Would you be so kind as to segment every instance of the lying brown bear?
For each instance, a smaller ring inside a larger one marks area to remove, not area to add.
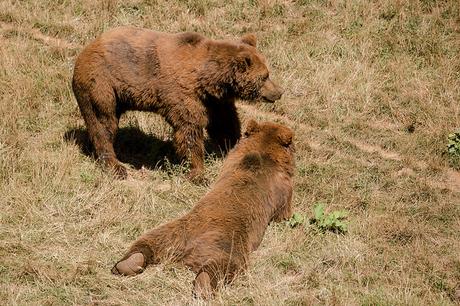
[[[254,35],[246,35],[238,41],[220,40],[212,40],[195,33],[169,34],[131,27],[120,27],[105,33],[89,44],[78,57],[75,64],[72,86],[80,109],[86,123],[90,139],[100,160],[113,169],[118,176],[126,178],[127,172],[117,159],[114,151],[113,144],[121,114],[129,110],[151,111],[160,114],[174,129],[173,141],[177,154],[181,159],[190,158],[191,166],[190,178],[198,176],[203,172],[204,147],[204,128],[206,128],[210,138],[218,144],[224,152],[235,145],[241,135],[240,124],[235,105],[235,99],[273,101],[280,99],[282,92],[281,88],[270,80],[264,56],[256,50],[256,39]]]
[[[291,205],[292,191],[292,179],[294,168],[294,147],[292,141],[293,133],[289,128],[273,123],[258,123],[250,120],[245,136],[229,154],[223,165],[222,170],[212,188],[194,207],[189,213],[182,217],[160,226],[146,233],[137,239],[126,254],[112,269],[112,274],[133,275],[142,272],[147,265],[157,263],[169,259],[183,263],[197,274],[194,284],[194,291],[197,296],[209,297],[220,281],[227,283],[233,279],[236,273],[245,269],[249,253],[255,250],[260,244],[268,224],[272,221],[278,222],[290,218],[292,211]]]

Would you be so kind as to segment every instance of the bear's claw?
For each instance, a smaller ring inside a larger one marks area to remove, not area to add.
[[[116,163],[112,165],[112,169],[113,173],[114,174],[116,178],[121,179],[126,179],[128,175],[127,169],[122,165],[120,163]]]

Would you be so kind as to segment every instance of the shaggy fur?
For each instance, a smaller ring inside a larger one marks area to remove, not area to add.
[[[189,213],[182,217],[160,226],[142,235],[131,247],[127,253],[112,269],[113,274],[132,275],[142,272],[147,265],[155,264],[167,259],[183,263],[198,275],[195,280],[195,294],[208,298],[220,281],[227,283],[231,281],[237,273],[246,267],[249,253],[255,250],[260,244],[268,224],[273,221],[279,222],[291,217],[292,178],[294,169],[294,147],[292,142],[293,132],[286,127],[272,123],[258,123],[251,121],[248,125],[246,136],[229,154],[217,179],[212,188],[195,206]]]
[[[210,136],[224,151],[234,146],[240,137],[240,124],[235,105],[235,99],[277,101],[282,95],[282,89],[270,80],[264,57],[256,49],[256,40],[254,35],[246,35],[240,41],[212,40],[195,33],[168,34],[130,27],[120,27],[105,33],[88,45],[81,53],[76,61],[73,79],[73,90],[86,123],[91,141],[100,160],[113,169],[121,177],[126,177],[127,171],[116,158],[113,146],[121,114],[129,110],[135,110],[155,112],[164,117],[174,130],[173,139],[177,154],[181,159],[190,158],[192,170],[190,176],[195,177],[202,173],[204,154],[204,127]]]

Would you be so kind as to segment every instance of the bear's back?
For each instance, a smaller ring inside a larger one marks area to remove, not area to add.
[[[160,78],[164,79],[172,75],[178,76],[187,75],[186,71],[196,71],[203,63],[206,58],[207,50],[203,43],[207,39],[200,34],[187,32],[174,34],[153,31],[153,30],[125,26],[110,30],[102,34],[88,45],[81,53],[76,62],[76,68],[85,67],[87,71],[102,71],[109,72],[110,77],[123,83],[138,84],[143,83],[147,80],[151,81]]]

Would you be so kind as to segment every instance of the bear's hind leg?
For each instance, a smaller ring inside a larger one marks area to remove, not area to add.
[[[120,163],[116,157],[113,145],[118,126],[118,118],[115,111],[116,103],[115,96],[111,87],[107,84],[100,84],[98,83],[90,90],[86,88],[79,88],[79,86],[74,84],[74,90],[77,100],[79,106],[87,127],[89,136],[99,160],[114,171],[115,175],[121,178],[126,178],[127,174],[126,168]]]
[[[184,225],[180,221],[176,220],[153,229],[142,235],[133,243],[124,257],[116,263],[112,269],[112,273],[118,275],[135,275],[141,273],[149,264],[157,264],[164,260],[179,261],[183,255],[184,251],[185,243]]]
[[[114,143],[118,127],[118,118],[113,115],[101,117],[99,120],[106,132],[105,142],[103,148],[98,151],[102,153],[97,153],[98,158],[101,162],[109,167],[114,173],[118,177],[123,179],[127,177],[127,171],[126,169],[117,158],[114,149]]]
[[[147,240],[140,238],[132,245],[129,251],[122,259],[117,262],[111,270],[112,273],[116,275],[131,276],[138,274],[143,272],[146,266],[153,261],[153,251]]]
[[[121,275],[128,276],[135,275],[140,273],[144,270],[145,264],[145,258],[143,254],[141,253],[136,253],[132,254],[127,258],[116,263],[112,269],[112,273],[116,275]]]

